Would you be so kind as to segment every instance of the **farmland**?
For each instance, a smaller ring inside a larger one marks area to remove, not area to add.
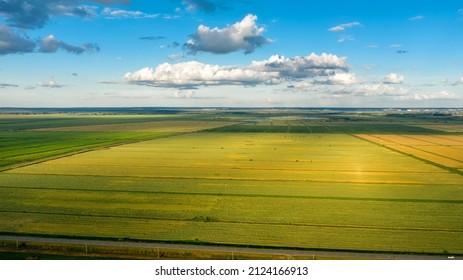
[[[171,135],[229,124],[218,121],[200,121],[182,120],[182,115],[169,116],[165,115],[101,115],[49,114],[27,115],[14,115],[2,114],[0,118],[0,170],[8,166],[19,164],[85,150],[143,140],[154,139]]]
[[[88,238],[104,238],[288,248],[380,252],[441,253],[463,254],[463,176],[457,171],[461,168],[463,136],[458,132],[438,130],[440,124],[449,120],[405,119],[401,116],[386,116],[377,112],[357,114],[330,112],[275,112],[245,110],[241,112],[221,112],[166,116],[116,116],[126,121],[106,124],[103,120],[117,117],[107,116],[75,123],[63,122],[27,127],[17,120],[17,131],[5,131],[23,142],[4,144],[1,152],[16,151],[42,133],[57,134],[75,150],[86,151],[58,157],[44,157],[38,164],[25,164],[0,172],[0,231],[6,233],[31,234]],[[100,138],[111,139],[112,145],[93,143],[93,139],[80,139],[88,145],[96,145],[90,151],[70,141],[72,135],[94,135]],[[23,150],[24,156],[30,161],[30,153]],[[406,149],[414,149],[412,157]]]

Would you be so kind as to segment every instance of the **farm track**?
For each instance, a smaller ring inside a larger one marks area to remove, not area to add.
[[[302,257],[313,258],[317,257],[332,258],[359,259],[371,259],[369,260],[382,259],[409,260],[447,260],[449,256],[443,255],[398,254],[384,253],[358,252],[336,251],[299,250],[295,249],[255,248],[212,245],[194,245],[163,243],[127,241],[90,240],[86,239],[38,237],[26,236],[0,235],[0,241],[25,242],[37,242],[49,244],[87,245],[132,248],[161,249],[165,249],[187,251],[193,251],[226,253],[230,254],[239,253],[265,255]],[[453,259],[463,259],[457,256]]]

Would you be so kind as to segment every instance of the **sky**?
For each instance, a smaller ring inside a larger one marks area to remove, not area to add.
[[[322,1],[288,0],[284,1],[250,0],[94,0],[90,1],[68,0],[0,0],[0,107],[274,107],[407,107],[463,107],[463,2],[454,0]]]

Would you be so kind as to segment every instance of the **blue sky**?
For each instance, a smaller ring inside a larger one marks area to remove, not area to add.
[[[312,107],[463,107],[463,4],[458,1],[313,1],[291,0],[282,1],[246,0],[159,0],[155,1],[127,0],[0,0],[0,107],[54,107],[169,106],[261,106],[270,107],[289,106]]]

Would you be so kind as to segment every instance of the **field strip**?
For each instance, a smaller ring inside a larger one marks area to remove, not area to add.
[[[385,145],[383,141],[377,142],[375,142],[374,138],[377,138],[381,140],[385,140],[380,137],[368,135],[356,135],[352,134],[352,136],[356,137],[365,141],[390,150],[393,151],[397,152],[401,154],[421,161],[435,166],[448,171],[456,174],[463,175],[463,173],[461,170],[451,167],[432,161],[425,158],[419,157],[396,148],[390,146],[386,144]],[[385,141],[391,143],[395,143],[395,142],[388,140]],[[407,146],[396,143],[400,146],[402,146],[407,147]],[[419,150],[412,147],[408,147],[412,149]],[[442,157],[439,155],[433,154],[436,156]],[[426,151],[422,151],[422,152],[427,153]],[[446,158],[452,160],[454,160],[450,158]],[[460,162],[462,161],[457,161]]]
[[[126,140],[118,143],[113,143],[105,145],[101,145],[96,147],[85,148],[81,150],[74,151],[58,155],[43,158],[36,160],[25,162],[20,163],[3,167],[0,167],[0,172],[16,169],[23,167],[34,165],[42,163],[49,161],[68,157],[76,155],[108,148],[120,146],[142,142],[147,141],[154,141],[160,139],[177,136],[188,133],[171,133],[173,134],[157,135],[153,138],[139,139]],[[57,150],[62,150],[61,148]],[[69,147],[72,148],[74,147]]]
[[[441,139],[455,141],[455,140],[442,137],[435,136],[435,135],[429,136],[427,137],[432,139],[431,140],[421,139],[419,137],[412,135],[401,135],[402,137],[411,139],[416,140],[438,146],[444,146],[451,147],[456,145],[450,144],[446,144],[430,141],[433,139],[431,138],[436,138]],[[457,141],[460,145],[463,145],[463,142]]]
[[[208,180],[240,181],[261,182],[273,181],[276,182],[298,182],[321,183],[338,183],[342,184],[345,183],[368,184],[391,185],[401,185],[405,184],[410,185],[427,185],[422,182],[404,181],[399,182],[383,181],[359,180],[346,181],[334,180],[322,180],[318,179],[314,180],[310,179],[282,179],[272,178],[271,180],[267,179],[251,178],[242,178],[224,177],[212,176],[208,177],[190,176],[150,176],[142,175],[138,176],[118,175],[106,175],[90,174],[86,175],[78,174],[80,175],[72,174],[54,173],[50,172],[44,173],[36,172],[38,173],[26,172],[27,173],[19,172],[10,172],[7,174],[40,175],[45,175],[68,176],[72,177],[77,176],[94,177],[105,178],[109,177],[116,178],[139,178],[162,179],[179,179],[183,180],[185,179]],[[461,184],[453,183],[446,183],[446,185],[452,185],[461,186]],[[463,172],[458,171],[458,174],[463,175]],[[444,169],[447,167],[440,167]],[[435,184],[429,184],[434,186]]]
[[[442,140],[446,140],[446,143],[444,144],[443,142],[439,143],[435,143],[437,144],[442,145],[450,145],[450,146],[457,145],[463,145],[463,136],[461,135],[456,136],[452,135],[429,135],[428,138],[436,138]],[[413,136],[416,137],[421,140],[418,135]],[[451,142],[453,143],[450,143]]]
[[[360,197],[347,197],[325,196],[280,195],[262,194],[257,193],[253,194],[219,193],[184,192],[154,191],[131,190],[87,189],[64,188],[54,187],[22,187],[0,186],[3,189],[18,189],[41,190],[70,191],[86,193],[96,192],[99,193],[117,193],[140,194],[154,194],[177,195],[211,196],[230,197],[239,197],[262,198],[296,199],[320,200],[359,201],[401,202],[406,203],[430,203],[463,204],[463,200],[447,200],[425,199],[416,199],[384,198]]]
[[[183,169],[190,169],[213,170],[245,170],[268,171],[281,171],[322,172],[336,172],[355,173],[359,172],[351,169],[322,169],[310,168],[312,169],[304,168],[269,168],[247,167],[240,167],[236,166],[230,167],[216,166],[212,167],[197,165],[199,166],[192,166],[158,165],[148,165],[144,164],[146,165],[140,166],[132,165],[131,168],[136,169],[145,169],[160,168]],[[362,173],[378,173],[407,174],[414,173],[418,174],[422,173],[429,174],[440,174],[446,171],[416,171],[416,170],[412,172],[408,171],[386,170],[362,170]],[[106,164],[95,164],[91,165],[87,164],[69,163],[54,163],[46,162],[47,166],[79,166],[110,167],[126,167],[126,165]]]
[[[321,224],[290,223],[266,222],[248,221],[213,220],[205,222],[201,221],[195,221],[195,219],[173,219],[133,216],[111,215],[81,214],[61,213],[42,212],[24,211],[16,211],[0,210],[0,213],[29,214],[37,215],[58,216],[86,217],[99,218],[113,218],[117,219],[140,220],[170,221],[176,222],[206,223],[215,223],[244,225],[247,224],[251,225],[274,226],[308,227],[325,228],[338,228],[355,229],[376,230],[399,231],[414,231],[437,232],[463,233],[463,229],[430,228],[395,227],[381,227],[373,226],[351,225]]]
[[[463,163],[463,160],[461,160],[449,157],[445,155],[440,154],[430,151],[426,150],[422,148],[418,148],[418,147],[406,144],[389,139],[378,136],[375,137],[391,142],[399,146],[408,147],[412,151],[414,150],[419,151],[433,155],[444,158]],[[444,146],[442,145],[434,145],[437,146]],[[424,159],[427,159],[425,156]],[[398,147],[397,150],[399,150]]]

